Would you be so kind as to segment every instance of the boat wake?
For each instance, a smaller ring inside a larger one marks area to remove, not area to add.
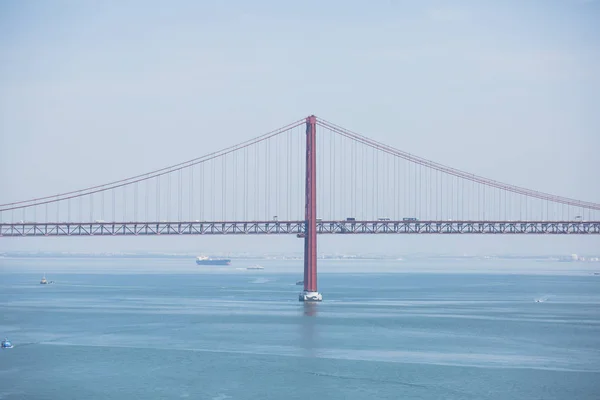
[[[270,281],[270,279],[264,278],[257,278],[257,279],[250,281],[250,283],[257,284],[261,284],[266,283]]]
[[[541,296],[543,297],[536,298],[533,300],[537,303],[541,303],[546,302],[549,298],[551,296]]]

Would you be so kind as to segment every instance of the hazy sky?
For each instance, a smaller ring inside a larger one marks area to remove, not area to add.
[[[299,2],[255,1],[251,2],[143,1],[4,1],[0,1],[0,204],[99,184],[190,159],[244,140],[312,114],[414,154],[501,181],[587,201],[600,202],[600,157],[600,0],[466,1]],[[494,252],[562,251],[589,252],[600,248],[600,238],[419,238],[340,237],[321,240],[321,249],[344,250],[360,248],[464,252],[474,248]],[[194,238],[74,239],[1,239],[0,249],[119,250],[133,249],[218,251],[256,249],[302,250],[300,241],[292,238]]]

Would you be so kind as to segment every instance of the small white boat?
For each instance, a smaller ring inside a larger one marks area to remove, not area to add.
[[[11,342],[6,338],[3,340],[2,341],[0,347],[4,349],[8,349],[13,348],[13,346]]]
[[[259,265],[253,265],[255,266],[250,266],[245,269],[250,270],[262,270],[265,268]]]
[[[41,278],[40,284],[48,284],[48,282],[45,277],[45,273],[42,279]]]

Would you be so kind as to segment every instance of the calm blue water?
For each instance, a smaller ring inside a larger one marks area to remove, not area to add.
[[[324,265],[325,273],[320,274],[320,287],[326,302],[309,306],[297,302],[300,262],[288,262],[290,268],[278,268],[278,261],[259,262],[267,268],[263,271],[199,269],[191,261],[115,260],[2,260],[0,271],[0,335],[11,338],[16,348],[0,351],[0,399],[162,399],[166,398],[219,399],[357,399],[600,399],[600,278],[589,274],[530,274],[440,273],[342,273],[344,268]],[[38,285],[42,270],[55,285]]]

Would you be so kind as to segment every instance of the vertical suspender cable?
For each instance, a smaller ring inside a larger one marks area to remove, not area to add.
[[[205,219],[205,196],[204,192],[205,170],[205,163],[201,163],[199,167],[200,182],[199,183],[199,206],[200,210],[199,211],[199,215],[200,221],[204,221]]]
[[[126,218],[127,213],[127,209],[126,194],[126,190],[127,186],[123,186],[122,188],[123,198],[123,217],[122,221],[125,222],[127,222],[127,216]]]
[[[134,221],[137,222],[138,222],[138,215],[137,211],[138,199],[138,182],[135,182],[134,185]]]
[[[216,163],[215,159],[214,159],[210,161],[211,167],[211,183],[207,191],[208,193],[208,197],[210,198],[211,208],[211,213],[209,219],[212,221],[216,221],[215,212],[215,202],[216,188],[215,181],[216,183],[215,172],[215,163]]]
[[[232,153],[233,163],[232,180],[231,178],[232,184],[232,190],[230,195],[232,199],[231,204],[232,220],[235,221],[237,220],[237,209],[239,202],[238,200],[240,197],[236,190],[237,190],[238,171],[237,164],[237,156],[238,152],[236,151]]]
[[[145,181],[144,200],[145,204],[144,209],[144,222],[148,222],[149,214],[148,207],[149,209],[149,204],[150,180],[148,175],[147,174]]]
[[[193,199],[195,191],[194,190],[194,172],[195,166],[193,165],[189,167],[188,175],[189,175],[188,200],[189,204],[188,203],[189,209],[188,219],[190,222],[194,221],[194,199]]]
[[[221,190],[222,194],[221,198],[222,202],[221,207],[221,220],[223,221],[227,220],[226,210],[227,194],[227,161],[226,159],[227,155],[223,155],[225,156],[221,156],[222,163],[221,176],[222,174],[221,181]]]

